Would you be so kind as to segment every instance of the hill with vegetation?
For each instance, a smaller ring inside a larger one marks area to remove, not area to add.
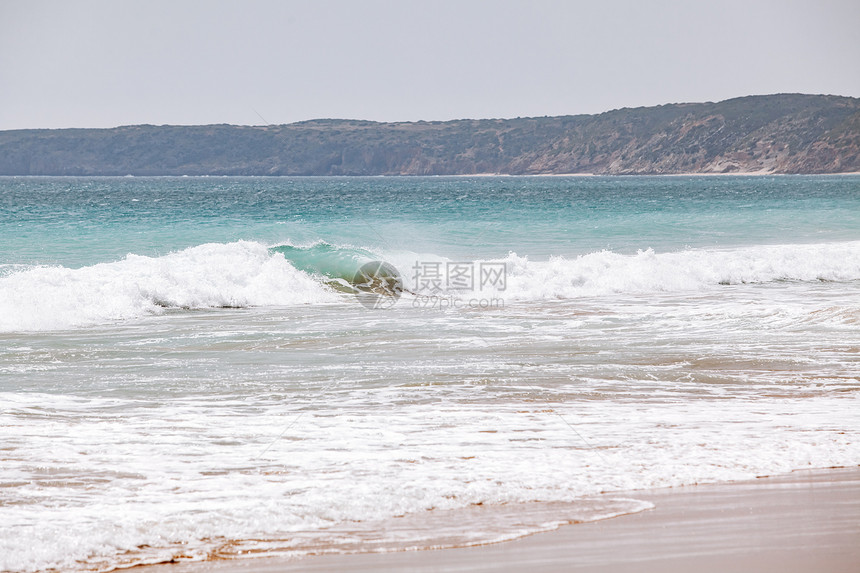
[[[831,173],[860,171],[860,99],[849,97],[784,94],[736,98],[717,103],[689,103],[616,110],[600,114],[554,117],[390,123],[330,119],[269,126],[162,126],[142,125],[103,129],[21,130],[0,131],[0,175],[370,175],[541,174],[593,173],[598,174],[754,173]]]

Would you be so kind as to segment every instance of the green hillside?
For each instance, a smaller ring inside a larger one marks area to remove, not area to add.
[[[612,111],[597,115],[434,122],[384,123],[348,120],[316,120],[284,125],[257,127],[222,125],[192,126],[131,126],[106,129],[26,130],[0,131],[0,175],[433,175],[493,173],[506,174],[561,174],[565,173],[644,174],[760,172],[765,173],[822,173],[860,171],[860,99],[847,97],[785,94],[737,98],[717,103],[674,104]]]

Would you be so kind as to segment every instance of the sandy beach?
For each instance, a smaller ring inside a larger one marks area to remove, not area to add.
[[[346,571],[473,572],[505,571],[578,572],[724,572],[729,571],[847,573],[860,570],[860,467],[823,470],[798,471],[787,475],[745,481],[631,492],[629,496],[653,502],[654,510],[591,523],[572,525],[505,543],[476,547],[392,553],[314,556],[296,560],[265,558],[171,564],[136,568],[136,573],[211,573],[233,571],[248,573]]]

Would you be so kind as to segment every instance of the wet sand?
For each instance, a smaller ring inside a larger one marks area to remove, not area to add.
[[[782,476],[738,482],[630,492],[626,496],[653,502],[655,510],[596,522],[565,526],[552,532],[538,534],[509,542],[477,547],[376,554],[310,556],[301,559],[265,558],[160,565],[133,569],[137,573],[253,573],[346,571],[355,572],[534,572],[629,572],[660,573],[775,572],[855,573],[860,571],[860,467],[803,471]]]

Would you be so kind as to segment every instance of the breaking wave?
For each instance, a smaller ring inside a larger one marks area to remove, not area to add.
[[[357,247],[318,242],[308,246],[281,245],[269,246],[256,242],[242,241],[225,244],[205,244],[157,257],[129,254],[123,260],[74,269],[58,266],[7,265],[0,268],[0,332],[64,329],[129,319],[179,309],[319,304],[348,301],[339,285],[347,286],[363,263],[376,259],[386,259],[401,271],[406,289],[421,293],[421,278],[415,268],[429,259],[443,269],[450,260],[440,256],[401,252],[384,254]],[[472,262],[476,275],[475,288],[514,300],[538,300],[649,293],[697,291],[730,285],[782,281],[860,281],[860,241],[837,243],[756,246],[730,249],[701,249],[662,253],[646,250],[631,255],[602,250],[573,258],[553,257],[546,261],[533,261],[512,252],[505,258]],[[505,263],[505,282],[482,286],[477,275],[481,263]]]
[[[658,253],[648,249],[629,256],[609,251],[596,252],[570,259],[560,257],[544,262],[532,262],[513,253],[503,260],[507,269],[506,296],[517,299],[533,300],[623,294],[699,291],[729,285],[769,283],[779,281],[827,281],[842,282],[860,279],[860,242],[757,246],[729,249],[705,249]]]
[[[282,256],[274,256],[265,245],[253,242],[238,242],[226,244],[205,244],[159,257],[151,257],[129,254],[123,260],[75,269],[60,267],[31,267],[0,278],[0,331],[48,330],[90,325],[160,313],[169,308],[197,309],[202,308],[323,303],[337,300],[333,292],[310,275],[297,269]]]

